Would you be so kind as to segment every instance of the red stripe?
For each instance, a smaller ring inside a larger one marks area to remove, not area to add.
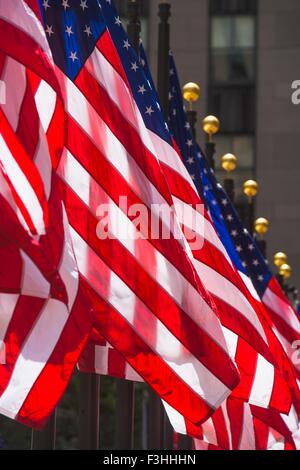
[[[28,155],[33,159],[36,151],[39,140],[39,133],[40,121],[37,110],[34,97],[35,89],[33,89],[32,78],[32,74],[28,71],[26,71],[26,88],[19,114],[19,119],[18,126],[16,131],[16,135],[19,140],[22,144]]]

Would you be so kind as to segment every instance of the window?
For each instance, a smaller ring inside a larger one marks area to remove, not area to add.
[[[215,137],[217,153],[216,158],[216,173],[221,182],[225,176],[220,164],[221,156],[229,152],[234,153],[238,159],[238,166],[235,173],[236,203],[242,213],[245,200],[242,191],[243,182],[247,179],[253,178],[254,174],[255,142],[255,98],[256,88],[255,84],[256,74],[256,20],[257,2],[253,0],[210,0],[210,53],[208,114],[215,114],[221,121],[221,132]]]
[[[213,81],[220,83],[225,82],[237,83],[244,82],[250,82],[254,80],[255,58],[254,50],[255,38],[255,23],[253,16],[217,16],[212,18],[211,46],[212,50],[212,59],[211,68]]]

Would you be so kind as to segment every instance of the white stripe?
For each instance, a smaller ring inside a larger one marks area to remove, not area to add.
[[[7,329],[11,320],[13,316],[14,310],[17,304],[19,298],[19,294],[11,294],[1,293],[0,296],[0,340],[4,340]]]
[[[26,82],[25,67],[20,64],[20,63],[9,57],[7,57],[2,78],[6,85],[6,102],[5,106],[0,107],[6,116],[13,130],[16,131],[18,126],[20,110],[21,108],[26,89]]]
[[[214,424],[212,419],[211,418],[202,424],[203,438],[203,440],[211,444],[218,446],[218,441]]]
[[[168,417],[173,428],[175,432],[183,434],[187,434],[186,426],[185,424],[185,420],[182,414],[180,414],[177,410],[172,407],[166,402],[163,399],[162,402]]]
[[[35,94],[35,100],[39,117],[43,127],[44,132],[47,132],[53,115],[55,110],[56,102],[56,92],[42,79]]]
[[[44,186],[44,192],[48,200],[51,192],[51,181],[52,165],[51,158],[49,152],[47,139],[41,126],[39,126],[39,139],[36,150],[34,158],[34,162],[38,170],[43,182]]]
[[[22,272],[21,291],[22,295],[33,296],[43,298],[48,298],[50,291],[50,285],[49,283],[42,274],[36,265],[26,254],[26,253],[21,250],[20,249],[20,253],[23,261]]]
[[[44,233],[45,231],[43,216],[43,211],[36,195],[23,172],[21,170],[10,151],[1,134],[0,137],[0,159],[5,170],[16,191],[17,191],[27,209],[36,228],[39,233]]]
[[[105,346],[95,345],[95,360],[94,364],[95,372],[99,374],[106,375],[108,374],[108,359],[110,346]]]
[[[256,445],[255,442],[255,435],[254,430],[252,413],[251,412],[248,404],[244,402],[243,413],[243,424],[241,427],[241,434],[239,446],[239,450],[255,450]]]
[[[262,356],[258,354],[254,380],[251,388],[251,392],[249,398],[249,403],[259,406],[263,407],[268,408],[272,396],[274,381],[274,367],[262,357]]]

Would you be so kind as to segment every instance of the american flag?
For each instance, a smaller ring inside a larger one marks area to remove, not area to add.
[[[216,228],[228,252],[233,263],[251,291],[253,296],[260,301],[265,317],[269,320],[269,308],[265,309],[264,302],[264,293],[272,278],[271,273],[264,258],[260,252],[255,241],[244,227],[226,193],[216,179],[200,149],[194,141],[191,130],[184,111],[180,87],[173,57],[170,54],[170,67],[171,71],[170,78],[170,125],[176,141],[180,148],[186,165],[203,196]],[[285,439],[293,445],[292,433],[298,429],[298,417],[295,409],[299,404],[299,394],[292,363],[291,356],[286,357],[278,347],[278,357],[283,356],[282,365],[283,371],[287,376],[288,383],[293,389],[293,406],[288,416],[280,415],[274,411],[264,410],[256,406],[249,406],[244,403],[243,412],[244,420],[249,422],[250,429],[255,427],[261,417],[267,429],[272,427],[283,433]],[[226,407],[237,406],[234,391],[227,403],[222,405],[218,412],[199,429],[193,428],[179,416],[172,415],[172,409],[169,413],[173,422],[175,429],[195,435],[197,431],[204,435],[207,428],[213,429],[214,440],[209,443],[217,445],[218,439],[224,440],[224,432],[227,437],[226,442],[231,441],[236,433],[239,437],[238,441],[240,446],[243,441],[234,413],[225,416]],[[277,335],[281,339],[274,325],[269,321],[269,325]],[[222,426],[222,422],[228,422],[230,433]],[[192,141],[192,145],[187,145],[188,140]],[[276,309],[281,310],[281,304]],[[232,448],[237,448],[231,442]],[[289,322],[288,316],[285,322]],[[287,298],[285,304],[288,305]]]
[[[127,197],[128,205],[144,204],[146,221],[152,217],[168,229],[169,221],[151,207],[155,202],[172,208],[173,200],[165,173],[174,159],[187,177],[187,184],[191,185],[184,166],[177,156],[158,104],[153,98],[149,84],[138,58],[123,29],[119,18],[111,2],[92,0],[77,2],[70,0],[61,2],[52,0],[41,3],[44,26],[57,68],[57,72],[66,106],[67,134],[64,153],[59,163],[58,172],[80,274],[93,305],[95,320],[94,328],[123,356],[134,370],[166,401],[193,422],[199,422],[207,418],[238,383],[238,374],[230,358],[214,303],[202,284],[192,263],[190,248],[181,230],[178,215],[173,214],[170,239],[149,237],[144,228],[136,226],[119,198]],[[101,239],[96,235],[99,228],[98,208],[105,203],[108,207],[109,237]]]

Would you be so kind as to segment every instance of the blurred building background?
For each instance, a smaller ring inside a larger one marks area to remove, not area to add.
[[[200,124],[203,117],[208,114],[215,114],[221,120],[221,133],[216,137],[217,147],[216,164],[224,153],[231,152],[238,156],[239,166],[235,176],[238,204],[243,205],[242,182],[252,176],[259,182],[259,191],[256,204],[256,216],[264,216],[270,220],[270,231],[268,235],[268,252],[270,260],[276,251],[286,251],[293,269],[293,282],[300,288],[300,106],[292,105],[291,96],[292,92],[291,85],[294,80],[300,80],[300,0],[171,0],[172,9],[171,26],[171,45],[176,61],[182,84],[188,81],[196,81],[201,87],[201,98],[196,107],[199,115],[198,140],[203,144],[204,138]],[[158,0],[140,0],[142,7],[142,35],[148,54],[153,75],[157,77],[157,56]],[[126,14],[127,1],[119,0],[118,8]],[[219,170],[219,179],[224,177]]]

